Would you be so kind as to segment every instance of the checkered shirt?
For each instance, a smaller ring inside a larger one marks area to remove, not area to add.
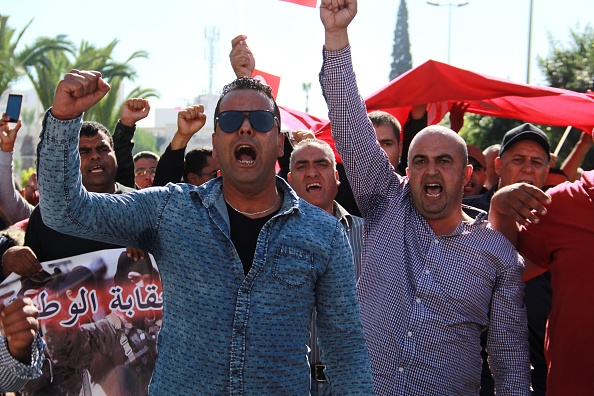
[[[358,93],[349,47],[339,51],[324,51],[324,64],[319,78],[328,105],[333,134],[356,199],[365,221],[362,272],[358,285],[361,314],[374,378],[375,390],[378,395],[475,395],[479,393],[481,372],[480,333],[488,328],[488,344],[489,360],[498,395],[529,395],[530,380],[527,324],[523,302],[522,259],[512,245],[499,233],[488,227],[483,214],[474,220],[461,222],[451,235],[437,236],[413,205],[407,178],[400,177],[394,170],[377,142],[373,127],[366,115],[366,106]]]

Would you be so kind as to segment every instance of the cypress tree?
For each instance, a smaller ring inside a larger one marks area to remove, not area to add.
[[[392,55],[393,60],[391,64],[390,80],[394,79],[412,68],[412,59],[410,51],[410,45],[408,29],[408,14],[405,0],[401,0],[398,12],[396,26],[394,33],[394,43]]]

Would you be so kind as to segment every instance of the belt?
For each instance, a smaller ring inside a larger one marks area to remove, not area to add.
[[[315,381],[320,382],[327,382],[324,372],[326,365],[322,364],[316,364],[311,367],[312,371],[312,377]]]

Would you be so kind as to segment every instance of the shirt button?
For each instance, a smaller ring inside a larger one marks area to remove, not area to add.
[[[403,372],[404,370],[404,368],[403,367],[399,367],[398,370],[399,372]]]
[[[438,238],[437,240],[436,238],[434,241],[435,244],[438,244],[439,242]]]
[[[421,303],[421,299],[420,298],[416,298],[415,302],[416,300],[416,303],[420,304]]]
[[[411,337],[412,336],[412,332],[409,331],[407,334],[408,337]]]
[[[430,274],[430,270],[426,269],[428,270],[425,270],[425,274],[429,275]]]

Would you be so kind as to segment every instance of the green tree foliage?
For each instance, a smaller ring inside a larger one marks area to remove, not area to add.
[[[398,12],[396,27],[394,33],[394,43],[392,55],[393,59],[391,66],[390,81],[399,76],[412,68],[412,59],[410,51],[410,45],[408,29],[408,14],[405,0],[401,0]]]
[[[35,62],[38,57],[49,51],[55,50],[68,51],[70,47],[60,40],[53,39],[38,43],[36,47],[32,49],[25,54],[17,53],[16,49],[23,35],[32,22],[32,20],[15,36],[16,30],[8,27],[8,16],[0,16],[0,94],[10,87],[17,79],[25,73],[27,66]]]
[[[69,45],[70,51],[60,50],[47,51],[34,58],[34,62],[27,65],[26,73],[34,87],[44,108],[49,108],[53,101],[53,97],[58,83],[65,73],[72,69],[89,70],[96,70],[101,72],[103,77],[111,86],[110,93],[99,103],[85,113],[85,119],[99,122],[110,128],[115,125],[121,112],[121,107],[123,102],[119,96],[123,83],[127,80],[133,81],[137,75],[131,64],[133,60],[141,58],[148,58],[148,54],[144,51],[136,51],[124,62],[116,62],[113,58],[114,49],[118,43],[117,38],[104,47],[97,47],[83,40],[78,49],[73,49],[73,44],[65,40],[64,35],[54,39],[43,37],[37,39],[33,45],[28,47],[22,52],[20,56],[25,57],[37,47],[48,41],[55,40],[61,40]],[[142,97],[146,98],[158,96],[155,90],[136,87],[128,97]]]
[[[570,30],[570,41],[566,47],[553,37],[549,37],[550,53],[545,57],[539,57],[538,62],[541,69],[544,74],[548,84],[553,87],[562,88],[580,92],[585,92],[589,89],[594,90],[594,30],[589,24],[582,32],[575,30]]]
[[[31,108],[27,109],[23,109],[21,113],[21,119],[26,131],[26,134],[29,135],[31,131],[31,126],[34,125],[35,121],[35,109]]]
[[[583,31],[571,30],[569,44],[564,47],[556,38],[549,37],[550,53],[545,57],[539,57],[539,65],[549,85],[555,87],[581,92],[585,92],[589,89],[594,89],[594,29],[588,25]],[[467,142],[485,148],[494,143],[500,143],[506,131],[521,124],[523,121],[482,116],[474,114],[467,114],[464,128],[460,132]],[[568,136],[558,155],[557,166],[560,166],[579,139],[581,132],[573,129]],[[554,151],[566,128],[538,125],[548,136],[552,151]],[[594,153],[590,152],[582,164],[583,169],[594,169]],[[567,123],[572,123],[569,117]]]
[[[9,17],[0,15],[0,94],[6,90],[19,76],[19,65],[15,61],[15,49],[23,34],[29,26],[31,22],[13,39],[15,32],[15,30],[8,27],[7,23]]]
[[[134,142],[133,155],[134,155],[141,151],[150,151],[155,153],[160,154],[157,147],[157,138],[154,136],[147,130],[141,128],[137,128],[134,134]]]
[[[571,29],[568,44],[564,45],[557,39],[549,37],[550,52],[546,57],[539,57],[538,62],[547,82],[551,86],[581,92],[594,89],[594,30],[591,25],[587,25],[582,31]],[[568,137],[559,154],[558,165],[564,160],[580,137],[581,131],[573,130]],[[559,127],[551,127],[547,132],[556,144],[562,136],[565,128]],[[582,169],[594,169],[594,152],[591,151],[586,157],[582,164]],[[567,124],[571,124],[570,117]]]
[[[524,123],[519,120],[486,116],[469,113],[465,115],[465,122],[463,127],[459,133],[465,140],[468,144],[472,144],[484,149],[489,146],[495,144],[500,144],[505,133],[511,129]]]

